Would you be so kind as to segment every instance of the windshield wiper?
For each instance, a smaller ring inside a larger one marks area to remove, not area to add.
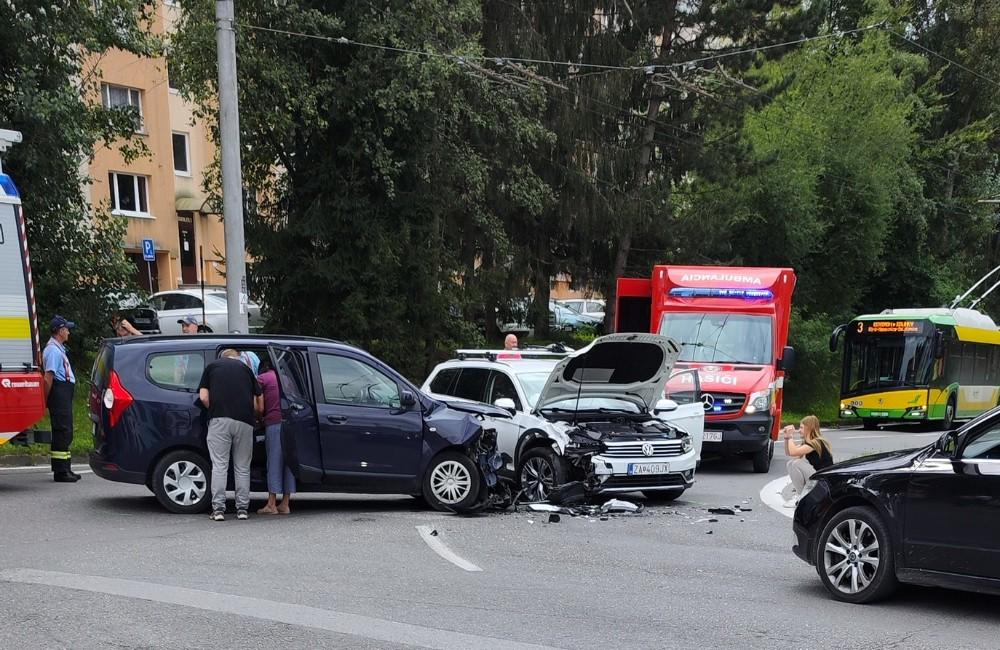
[[[682,342],[680,346],[707,348],[716,353],[724,355],[729,358],[727,360],[737,363],[746,363],[729,354],[719,349],[717,345],[711,345],[701,342]],[[710,361],[716,361],[715,359]]]

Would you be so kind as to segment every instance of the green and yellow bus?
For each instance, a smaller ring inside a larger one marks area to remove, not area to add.
[[[887,310],[879,314],[858,316],[849,323],[836,328],[831,336],[830,349],[835,352],[841,334],[845,339],[840,400],[840,415],[844,418],[859,418],[867,429],[887,422],[940,421],[944,429],[950,429],[956,419],[971,418],[1000,404],[1000,331],[990,317],[976,310],[961,308]]]

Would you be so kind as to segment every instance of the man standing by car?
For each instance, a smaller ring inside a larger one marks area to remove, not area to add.
[[[73,400],[76,380],[66,352],[65,344],[76,324],[57,314],[51,322],[51,336],[43,352],[44,382],[47,406],[50,414],[52,432],[51,449],[51,466],[55,482],[76,482],[82,477],[71,470],[71,460],[70,447],[73,437]]]
[[[504,350],[517,350],[519,345],[518,337],[512,333],[506,336],[504,344]]]
[[[203,372],[199,386],[199,398],[209,413],[207,444],[212,463],[211,491],[212,495],[212,520],[223,521],[226,504],[226,489],[229,464],[232,455],[236,499],[237,519],[244,520],[248,518],[250,483],[250,469],[253,445],[253,430],[256,414],[263,412],[262,389],[249,367],[239,360],[239,352],[226,348],[219,359],[209,364]]]

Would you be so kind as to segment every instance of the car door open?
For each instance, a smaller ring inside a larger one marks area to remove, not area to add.
[[[299,465],[291,468],[301,483],[321,484],[324,470],[318,432],[315,402],[309,387],[303,353],[284,346],[268,345],[268,352],[278,379],[281,398],[282,422],[282,439],[286,460],[292,459],[289,465]]]
[[[700,460],[704,431],[704,422],[705,406],[702,400],[698,369],[687,369],[672,373],[664,391],[664,400],[657,404],[655,411],[658,417],[674,425],[688,433],[692,438],[697,455]]]

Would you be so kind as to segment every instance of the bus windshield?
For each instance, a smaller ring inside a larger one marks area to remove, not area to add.
[[[720,313],[664,313],[658,333],[674,338],[681,347],[678,361],[695,362],[755,364],[768,364],[772,362],[772,316],[766,316]]]
[[[847,340],[843,393],[850,394],[890,388],[925,387],[929,384],[933,361],[934,340],[932,335],[923,334],[911,335],[853,335],[849,332]]]

